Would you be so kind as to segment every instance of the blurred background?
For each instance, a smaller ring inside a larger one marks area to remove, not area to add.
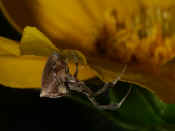
[[[129,97],[122,107],[122,108],[114,112],[108,111],[100,111],[91,106],[86,97],[77,94],[78,97],[72,98],[48,99],[44,98],[40,99],[39,95],[41,90],[23,89],[18,89],[6,87],[0,85],[0,131],[40,131],[38,130],[47,131],[72,130],[91,131],[175,131],[175,105],[169,105],[162,102],[155,96],[151,93],[145,89],[139,87],[135,85]],[[15,40],[20,40],[21,35],[10,25],[1,12],[0,13],[0,36],[6,37]],[[113,97],[115,101],[121,99],[125,94],[128,89],[131,85],[126,83],[118,82],[117,89],[113,89],[111,97]],[[100,87],[103,83],[97,79],[95,79],[95,85],[94,80],[90,80],[86,82],[91,87]],[[103,97],[103,103],[106,99],[109,103],[109,99],[105,93]],[[114,97],[114,93],[116,96],[118,97]]]

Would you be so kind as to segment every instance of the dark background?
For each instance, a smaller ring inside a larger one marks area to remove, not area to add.
[[[40,130],[45,131],[72,130],[80,130],[84,131],[86,130],[90,131],[95,130],[93,131],[104,130],[110,130],[117,129],[111,124],[110,120],[103,120],[106,119],[102,116],[98,116],[99,112],[91,108],[87,108],[86,106],[74,101],[70,98],[52,99],[54,100],[46,99],[40,99],[39,95],[40,91],[38,90],[26,89],[24,90],[11,88],[0,85],[0,131],[36,131]],[[0,36],[6,37],[15,40],[20,40],[21,35],[9,24],[1,12],[0,13]]]

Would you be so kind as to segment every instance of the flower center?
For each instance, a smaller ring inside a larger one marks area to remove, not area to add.
[[[161,65],[165,63],[171,59],[175,56],[175,25],[173,24],[175,20],[174,13],[175,15],[175,8],[173,7],[166,8],[154,7],[147,7],[143,5],[140,5],[138,10],[129,14],[124,13],[120,10],[116,9],[111,10],[106,12],[104,19],[105,22],[103,27],[99,38],[96,43],[96,49],[99,54],[107,56],[114,60],[118,60],[122,63],[132,63],[134,62],[138,64],[144,64]]]

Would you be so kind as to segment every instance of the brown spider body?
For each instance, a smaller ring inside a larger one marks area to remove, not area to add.
[[[128,92],[119,103],[106,105],[101,105],[96,102],[95,97],[103,93],[112,85],[113,88],[117,82],[120,78],[120,75],[114,82],[110,83],[106,83],[103,88],[102,88],[98,91],[95,93],[94,93],[86,86],[84,82],[77,79],[78,68],[78,64],[76,64],[77,66],[76,71],[74,75],[71,75],[69,71],[69,68],[64,57],[57,53],[55,53],[49,57],[47,62],[44,68],[43,73],[42,80],[41,84],[42,88],[41,92],[40,97],[57,98],[65,96],[69,96],[71,91],[75,91],[83,94],[87,96],[90,102],[91,101],[97,108],[102,109],[106,109],[113,110],[118,109],[127,97],[130,91],[130,89]],[[122,73],[124,72],[126,68],[124,68]]]

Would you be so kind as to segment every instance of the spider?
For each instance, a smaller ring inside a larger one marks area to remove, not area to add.
[[[75,91],[83,94],[86,95],[89,100],[96,108],[104,110],[115,110],[121,107],[121,106],[124,102],[130,93],[131,92],[131,88],[130,87],[126,94],[122,99],[121,99],[119,103],[105,105],[101,105],[96,101],[95,97],[100,95],[104,93],[107,89],[115,86],[120,79],[121,75],[124,74],[125,71],[127,67],[127,65],[124,66],[122,71],[120,75],[112,82],[105,83],[103,87],[96,92],[94,92],[89,88],[86,85],[83,81],[78,80],[77,76],[78,74],[78,63],[74,63],[76,64],[76,70],[74,74],[72,76],[70,72],[69,73],[69,68],[66,62],[64,57],[58,53],[53,53],[48,59],[48,60],[44,68],[42,77],[41,88],[42,86],[41,90],[40,97],[57,98],[59,98],[65,96],[69,96],[71,95],[71,91]]]

